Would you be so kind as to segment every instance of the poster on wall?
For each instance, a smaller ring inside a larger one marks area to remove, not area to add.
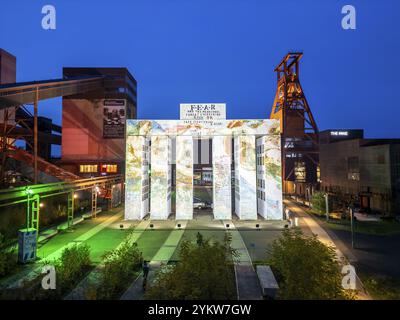
[[[103,138],[118,139],[123,139],[125,135],[125,130],[126,108],[126,100],[122,99],[104,99],[103,102]]]

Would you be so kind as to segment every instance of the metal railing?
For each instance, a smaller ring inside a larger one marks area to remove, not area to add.
[[[103,188],[107,184],[115,184],[123,182],[123,175],[111,175],[113,176],[96,177],[66,182],[60,182],[45,184],[39,184],[15,188],[4,189],[0,190],[0,207],[28,201],[28,195],[31,196],[37,195],[42,198],[70,192],[91,189],[96,187]]]

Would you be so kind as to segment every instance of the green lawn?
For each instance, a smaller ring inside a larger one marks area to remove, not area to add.
[[[100,263],[104,254],[108,251],[115,249],[126,237],[129,233],[130,230],[125,229],[125,230],[114,229],[110,228],[105,228],[100,232],[95,235],[86,241],[84,242],[89,245],[90,249],[90,255],[91,259],[95,264]]]
[[[268,258],[268,254],[267,250],[275,239],[277,239],[281,235],[281,231],[262,230],[256,231],[258,230],[241,230],[239,231],[246,246],[250,256],[253,262],[264,261]]]
[[[115,214],[116,214],[117,210],[110,210],[112,211],[104,212],[95,219],[89,219],[73,227],[73,231],[63,231],[58,234],[47,241],[39,245],[37,253],[37,256],[44,259],[49,255],[61,248],[69,243],[74,242],[78,238],[87,232],[88,232]],[[100,233],[95,234],[85,242],[89,244],[92,250],[98,250],[94,257],[98,260],[97,256],[99,255],[99,246],[97,243],[103,236],[109,239],[108,232],[111,228],[110,229],[110,225],[99,232]],[[113,231],[117,231],[123,233],[120,230],[112,229]],[[97,239],[97,241],[92,241],[93,237]],[[110,241],[114,243],[111,238],[106,242]],[[106,246],[108,251],[109,246]]]
[[[395,221],[356,221],[354,227],[356,232],[359,233],[374,235],[389,235],[400,234],[400,223]],[[340,230],[351,231],[351,225],[349,220],[335,220],[331,219],[329,222],[323,221],[323,227],[327,227],[331,229]]]
[[[199,230],[193,229],[186,229],[178,246],[171,258],[172,262],[173,261],[179,260],[179,256],[180,246],[182,245],[183,241],[190,241],[195,242],[197,238],[197,234],[199,231],[202,235],[204,239],[210,239],[214,241],[218,241],[222,242],[224,239],[225,233],[226,233],[224,229],[218,230],[207,230],[203,229]]]
[[[142,253],[145,260],[151,261],[154,256],[162,246],[168,237],[172,230],[168,230],[164,229],[159,230],[146,230],[140,237],[137,242],[138,248]]]
[[[383,220],[381,221],[355,221],[355,231],[358,233],[374,235],[391,235],[400,234],[400,223],[394,220]],[[307,210],[307,212],[311,214],[315,217],[321,222],[323,226],[331,229],[340,230],[351,231],[351,225],[350,220],[344,219],[335,219],[331,218],[327,223],[324,214],[317,213],[311,209]]]
[[[371,274],[361,273],[359,275],[362,281],[368,292],[374,300],[400,300],[400,279],[386,276],[382,275]]]
[[[13,272],[5,276],[0,279],[2,284],[8,281],[16,281],[18,278],[26,275],[37,267],[41,265],[42,261],[46,261],[49,256],[57,252],[62,248],[70,243],[77,242],[77,239],[85,234],[93,232],[93,235],[84,242],[90,246],[91,252],[91,258],[94,263],[99,263],[103,254],[107,251],[115,248],[126,236],[128,231],[126,230],[122,231],[111,224],[96,233],[95,228],[122,209],[117,208],[107,212],[103,212],[95,219],[89,219],[73,227],[73,231],[63,231],[46,241],[38,245],[37,255],[39,259],[35,264],[17,265]]]

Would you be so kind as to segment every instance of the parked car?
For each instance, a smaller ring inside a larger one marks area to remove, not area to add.
[[[205,204],[206,204],[206,208],[211,209],[213,209],[213,203],[208,201],[206,201]]]
[[[193,200],[193,208],[196,209],[202,209],[206,208],[206,202],[199,198],[194,197]]]
[[[341,210],[334,210],[329,214],[330,218],[336,219],[340,220],[338,219],[346,219],[346,213]]]

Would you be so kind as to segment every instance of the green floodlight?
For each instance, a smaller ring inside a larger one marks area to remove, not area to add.
[[[33,190],[28,187],[27,187],[25,191],[27,195],[31,195],[35,192]]]

